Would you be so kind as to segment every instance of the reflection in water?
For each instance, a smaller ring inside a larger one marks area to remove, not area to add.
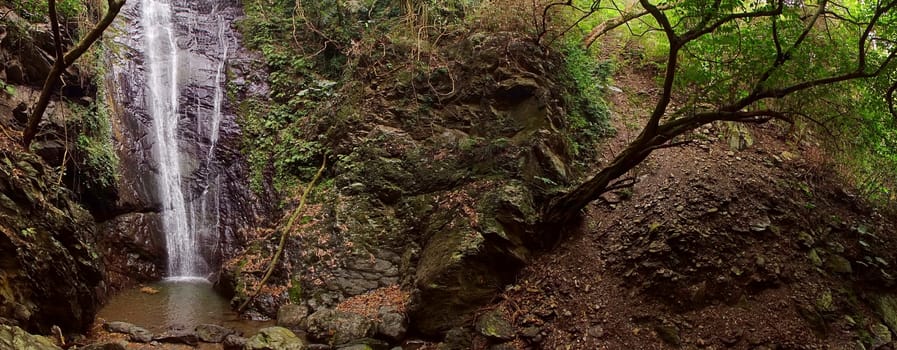
[[[273,322],[262,322],[243,320],[231,309],[228,301],[213,290],[211,283],[201,278],[177,278],[162,281],[148,286],[158,291],[158,294],[149,294],[136,289],[124,291],[113,297],[105,307],[99,312],[98,317],[108,321],[122,321],[134,324],[156,333],[162,332],[172,328],[181,328],[192,330],[196,325],[208,323],[221,325],[241,331],[245,334],[254,334],[257,329],[270,325]]]

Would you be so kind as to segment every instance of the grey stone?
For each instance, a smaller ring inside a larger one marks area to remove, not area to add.
[[[306,320],[309,314],[309,306],[293,304],[289,304],[280,307],[277,313],[277,325],[282,327],[293,328],[305,328]]]
[[[148,343],[154,340],[153,334],[145,329],[126,322],[107,322],[105,325],[106,330],[110,332],[124,334],[128,335],[130,340],[134,342]]]
[[[401,340],[405,335],[407,331],[407,324],[406,319],[402,314],[396,313],[386,313],[381,315],[376,327],[377,329],[377,333],[395,341]]]
[[[235,334],[230,335],[226,336],[222,344],[225,350],[242,350],[247,342],[247,338],[242,337]]]
[[[343,312],[327,309],[322,309],[309,316],[307,320],[307,329],[308,333],[312,338],[337,345],[346,344],[354,340],[368,337],[372,335],[375,327],[372,321],[358,314]]]
[[[202,324],[197,326],[196,326],[194,331],[199,340],[210,343],[219,343],[223,342],[228,335],[237,333],[232,329],[217,325],[211,324]]]

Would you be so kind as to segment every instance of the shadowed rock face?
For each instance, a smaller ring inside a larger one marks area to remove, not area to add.
[[[240,153],[240,130],[226,100],[227,77],[240,77],[247,55],[240,47],[232,25],[242,14],[237,1],[176,1],[172,2],[172,16],[178,49],[177,86],[179,93],[177,143],[180,153],[181,188],[192,229],[197,231],[201,241],[200,251],[205,271],[215,271],[223,256],[230,256],[241,243],[238,230],[252,223],[267,210],[247,187],[247,171]],[[120,284],[125,284],[130,277],[137,281],[157,279],[165,274],[165,238],[161,221],[161,203],[158,189],[159,167],[154,148],[153,120],[147,109],[147,70],[144,53],[145,38],[140,21],[140,2],[128,2],[114,25],[114,46],[108,59],[111,68],[106,78],[113,112],[113,125],[116,148],[120,159],[118,184],[119,199],[115,206],[115,215],[102,226],[107,260],[124,263]],[[214,117],[220,110],[220,119]]]
[[[0,199],[0,316],[0,323],[10,323],[19,325],[31,332],[48,333],[52,325],[57,325],[67,332],[82,332],[87,330],[99,305],[103,289],[103,270],[98,254],[93,248],[94,225],[90,215],[74,202],[70,192],[56,185],[57,174],[34,154],[24,152],[21,148],[4,145],[0,159]]]

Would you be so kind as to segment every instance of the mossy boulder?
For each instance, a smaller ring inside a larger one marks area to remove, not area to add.
[[[18,327],[5,325],[0,325],[0,348],[4,349],[27,350],[60,350],[54,343],[45,337],[28,334],[28,333]]]
[[[247,340],[243,348],[245,350],[301,350],[306,348],[305,342],[288,329],[280,327],[270,327],[261,329],[258,333]]]

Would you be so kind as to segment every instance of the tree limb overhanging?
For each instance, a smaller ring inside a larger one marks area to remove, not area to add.
[[[22,141],[23,145],[28,148],[38,132],[38,126],[49,104],[52,93],[59,81],[64,71],[86,52],[95,41],[99,39],[120,11],[126,0],[108,0],[108,9],[103,17],[76,45],[63,55],[58,26],[58,19],[55,9],[55,0],[49,0],[49,15],[51,24],[53,28],[55,45],[57,53],[57,57],[43,85],[40,96],[33,108],[24,131]]]
[[[655,150],[669,147],[671,140],[703,125],[716,121],[727,121],[761,123],[774,119],[792,122],[794,116],[802,116],[797,112],[784,112],[769,108],[767,101],[780,99],[799,92],[852,80],[879,76],[894,71],[897,46],[891,45],[870,68],[869,51],[873,41],[882,41],[875,38],[874,32],[884,15],[893,16],[897,6],[897,0],[878,2],[868,21],[844,21],[860,27],[854,67],[820,76],[803,78],[777,87],[769,86],[769,80],[787,62],[791,61],[794,52],[806,44],[807,40],[819,26],[817,22],[828,13],[829,0],[820,0],[812,16],[804,17],[804,26],[792,43],[785,48],[776,21],[786,7],[785,0],[772,0],[768,5],[753,10],[726,14],[720,9],[721,1],[717,0],[710,4],[702,14],[690,17],[696,22],[693,27],[676,31],[683,21],[672,24],[664,9],[646,0],[638,0],[645,12],[652,17],[661,28],[669,46],[660,95],[646,123],[638,137],[634,140],[606,166],[580,185],[549,200],[542,213],[544,227],[549,228],[578,217],[580,210],[609,190],[613,181],[624,175],[647,158]],[[725,25],[758,20],[771,20],[774,60],[751,82],[744,96],[710,110],[678,110],[671,114],[670,105],[674,92],[680,51],[691,42],[713,33]],[[889,109],[895,116],[894,97],[897,92],[897,81],[886,92]],[[627,10],[616,27],[626,22],[626,17],[642,17],[642,12]],[[600,35],[606,32],[602,24],[595,28]]]

